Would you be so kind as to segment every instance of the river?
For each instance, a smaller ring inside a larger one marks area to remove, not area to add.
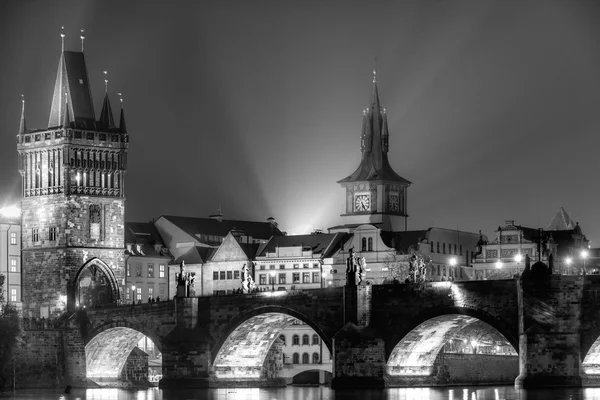
[[[391,388],[380,390],[356,390],[348,391],[332,390],[327,387],[307,387],[289,386],[285,388],[242,388],[181,390],[152,388],[141,390],[133,390],[102,388],[86,389],[74,389],[68,394],[51,390],[22,390],[0,393],[0,399],[37,400],[199,400],[563,400],[600,400],[600,388],[527,390],[516,389],[512,386],[434,388]]]

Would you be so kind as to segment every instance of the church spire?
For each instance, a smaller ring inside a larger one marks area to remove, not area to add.
[[[110,129],[115,129],[116,127],[114,121],[113,113],[111,107],[107,89],[108,80],[106,77],[108,71],[103,71],[105,78],[105,94],[102,108],[100,118],[100,123],[102,127]]]
[[[119,129],[121,133],[127,133],[127,129],[125,119],[124,111],[122,94],[120,93],[118,93],[121,106],[120,118]]]
[[[26,129],[25,110],[25,102],[24,95],[21,95],[22,99],[22,110],[20,124],[19,130],[19,134],[24,134],[27,128]]]

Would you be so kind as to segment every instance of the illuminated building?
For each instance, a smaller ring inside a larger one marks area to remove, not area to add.
[[[127,223],[125,225],[126,263],[126,284],[125,299],[127,303],[138,302],[147,302],[149,298],[168,300],[168,266],[172,258],[152,222],[144,223]]]
[[[96,118],[83,51],[65,51],[63,34],[63,49],[60,55],[48,125],[46,129],[26,130],[24,102],[17,142],[19,170],[22,178],[22,204],[23,314],[27,317],[47,317],[60,315],[65,309],[116,302],[124,298],[124,226],[125,194],[123,190],[129,140],[122,107],[119,126],[115,124],[107,89],[105,93],[100,118]]]
[[[20,211],[18,208],[9,207],[5,208],[0,208],[0,275],[4,277],[4,281],[1,289],[5,300],[14,304],[19,308],[21,307],[21,298],[22,294],[21,287],[21,236]]]
[[[580,274],[583,268],[589,269],[588,274],[595,266],[595,262],[586,260],[587,256],[582,257],[582,251],[588,249],[588,242],[578,223],[574,223],[562,207],[545,230],[516,225],[513,220],[508,220],[496,230],[494,239],[489,242],[485,241],[481,247],[481,252],[473,261],[473,265],[471,279],[496,279],[509,278],[522,272],[525,267],[525,257],[529,256],[532,264],[539,260],[547,264],[551,254],[554,260],[554,274]]]

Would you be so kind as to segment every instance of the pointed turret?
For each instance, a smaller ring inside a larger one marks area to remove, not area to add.
[[[114,129],[116,128],[113,115],[112,109],[110,103],[109,97],[107,91],[105,94],[99,122],[102,128],[107,129]]]
[[[119,125],[119,129],[121,133],[127,133],[127,129],[125,119],[124,110],[123,106],[121,106],[120,119]]]
[[[20,124],[19,130],[19,134],[24,134],[27,128],[26,129],[25,110],[25,103],[24,96],[22,96],[22,110]]]
[[[550,223],[545,230],[570,230],[575,229],[575,224],[569,215],[563,207],[560,207],[558,211]]]

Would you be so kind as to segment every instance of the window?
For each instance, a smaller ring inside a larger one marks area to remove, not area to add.
[[[136,300],[141,300],[142,298],[142,291],[141,287],[137,287],[136,290]]]
[[[308,364],[309,362],[309,357],[308,353],[303,353],[302,358],[302,363],[304,364]]]
[[[269,274],[269,285],[274,285],[275,283],[275,274]]]
[[[298,273],[293,273],[293,281],[294,285],[296,283],[300,283],[300,274]]]
[[[12,245],[16,245],[17,243],[17,236],[16,232],[11,232],[10,235],[10,244]]]
[[[313,263],[312,267],[315,268],[319,268],[319,264],[317,263]]]
[[[136,277],[141,277],[142,275],[142,265],[141,263],[137,263],[136,268]]]
[[[437,275],[439,276],[441,274],[440,271],[440,265],[437,265]]]
[[[265,265],[260,265],[260,270],[265,270]]]
[[[283,343],[285,346],[286,340],[285,335],[280,335],[279,338]]]
[[[292,343],[293,345],[297,345],[301,344],[299,342],[299,336],[295,334],[294,336],[293,334],[293,339]]]
[[[318,345],[319,343],[319,338],[317,334],[313,334],[312,339],[312,344],[314,345]]]
[[[279,276],[279,281],[278,279],[279,284],[285,284],[286,282],[286,274],[284,273],[280,273]]]
[[[38,242],[39,240],[39,229],[37,228],[33,228],[32,231],[32,241],[34,242]]]
[[[13,258],[11,258],[10,261],[10,272],[17,272],[17,260]]]
[[[440,253],[440,248],[439,244],[441,243],[437,242],[437,253]]]
[[[446,254],[446,243],[443,243],[443,254]]]
[[[159,278],[164,278],[165,276],[165,265],[161,265],[163,264],[159,265]]]
[[[304,268],[308,269],[309,268],[309,264],[308,263],[304,263],[303,265],[303,269]]]
[[[262,285],[266,285],[267,281],[266,279],[266,275],[264,274],[260,274],[259,277],[259,284]]]
[[[270,265],[269,268],[270,270],[274,270],[275,269],[275,265]]]
[[[234,271],[234,279],[240,279],[240,272],[241,271],[238,270]]]
[[[279,267],[279,269],[285,269],[285,264],[280,264]]]
[[[130,264],[127,264],[126,267],[126,271],[127,277],[131,277],[131,268]]]
[[[367,239],[363,237],[361,241],[361,250],[364,251],[362,252],[367,251]]]
[[[309,340],[309,336],[306,334],[304,334],[302,338],[302,344],[304,345],[308,345],[310,344]]]
[[[298,269],[299,268],[299,264],[293,264],[293,268],[296,269]]]
[[[12,302],[16,302],[17,300],[17,289],[15,288],[11,288],[10,291],[10,299]]]
[[[444,265],[443,268],[443,275],[446,276],[446,265]]]
[[[460,254],[462,257],[463,253],[463,249],[461,244],[459,247]]]
[[[310,283],[310,273],[306,272],[305,271],[302,275],[302,283]]]
[[[154,278],[154,265],[152,264],[148,264],[147,269],[148,267],[148,271],[147,274],[148,278]]]
[[[433,241],[429,244],[431,245],[430,252],[433,253],[434,251],[434,243]]]
[[[150,298],[154,297],[153,296],[153,287],[149,287],[148,290],[149,299]]]
[[[320,274],[317,272],[313,272],[312,275],[312,282],[315,283],[319,283],[320,281]]]
[[[49,232],[49,240],[52,241],[56,241],[57,239],[57,228],[55,227],[50,227]]]
[[[220,280],[224,280],[226,279],[226,275],[225,271],[220,271],[219,277],[220,275]]]
[[[219,280],[219,275],[218,271],[213,271],[213,279],[214,281]]]
[[[454,255],[457,255],[457,246],[458,245],[454,244]]]
[[[373,239],[374,238],[370,237],[368,239],[368,251],[373,251]]]
[[[101,236],[101,209],[100,205],[96,204],[92,204],[89,208],[90,232],[90,238],[93,240],[100,240]],[[85,180],[85,173],[84,178]]]
[[[313,352],[312,359],[312,363],[315,364],[319,364],[319,354],[315,352],[314,354]]]
[[[227,271],[227,279],[229,280],[233,279],[233,275],[232,271]]]
[[[299,364],[299,355],[298,353],[294,353],[293,356],[293,362],[291,363],[295,364]]]

